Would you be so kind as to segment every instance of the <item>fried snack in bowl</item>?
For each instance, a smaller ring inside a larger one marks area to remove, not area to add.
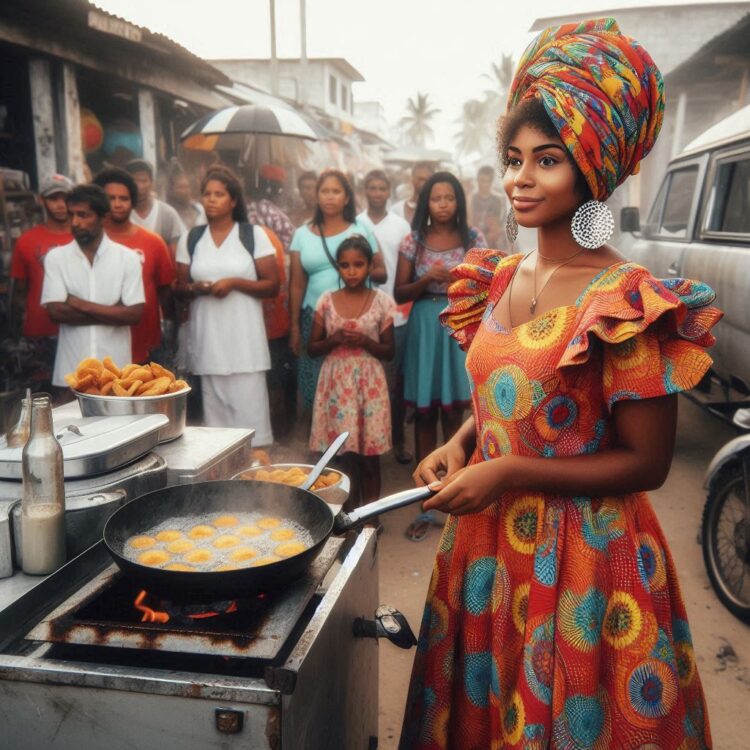
[[[117,416],[151,414],[163,414],[169,418],[169,423],[159,430],[158,442],[162,443],[178,438],[185,430],[187,414],[187,397],[191,390],[189,384],[164,367],[153,361],[146,365],[131,363],[120,368],[109,356],[100,361],[91,357],[80,362],[75,372],[65,376],[66,382],[73,390],[78,400],[83,417]]]
[[[272,464],[267,466],[253,467],[245,470],[232,477],[236,479],[273,482],[285,484],[289,486],[302,486],[313,466],[308,464]],[[310,490],[328,502],[337,503],[343,502],[342,493],[346,492],[344,485],[344,476],[341,472],[331,469],[325,469]]]

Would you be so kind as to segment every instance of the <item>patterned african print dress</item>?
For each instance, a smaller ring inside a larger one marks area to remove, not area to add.
[[[439,548],[427,598],[400,748],[539,750],[695,750],[711,747],[708,720],[676,572],[661,529],[645,492],[615,497],[564,496],[509,491],[482,512],[448,520]],[[714,342],[709,330],[722,314],[710,305],[715,295],[706,285],[681,279],[658,281],[641,266],[622,261],[599,273],[574,305],[560,307],[507,331],[491,315],[521,258],[473,250],[458,270],[442,320],[467,353],[478,442],[471,464],[508,454],[550,458],[590,454],[606,450],[613,442],[611,408],[618,401],[672,394],[695,386],[712,362],[703,349]]]

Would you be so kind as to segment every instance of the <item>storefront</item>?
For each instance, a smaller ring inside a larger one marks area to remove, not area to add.
[[[143,156],[156,164],[157,174],[177,151],[180,132],[203,113],[228,104],[214,87],[229,82],[224,74],[166,37],[134,25],[96,8],[85,0],[65,0],[54,4],[40,0],[7,0],[0,5],[0,54],[4,62],[0,74],[0,167],[16,168],[28,173],[34,187],[55,171],[83,180],[106,164],[122,164],[136,156]]]

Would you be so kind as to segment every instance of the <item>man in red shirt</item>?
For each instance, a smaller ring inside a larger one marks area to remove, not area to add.
[[[110,210],[104,225],[107,236],[115,242],[130,248],[140,255],[142,266],[145,301],[144,311],[140,323],[131,327],[132,361],[136,363],[149,362],[162,340],[161,316],[165,321],[165,345],[172,353],[175,349],[175,313],[171,286],[175,279],[175,269],[167,245],[160,236],[133,223],[130,217],[137,198],[137,186],[131,175],[122,169],[113,168],[104,170],[95,177],[94,182],[103,189],[109,200]]]
[[[45,211],[46,221],[22,234],[14,245],[11,267],[12,289],[11,303],[13,331],[16,336],[21,334],[33,343],[36,355],[40,363],[44,365],[50,377],[54,363],[58,326],[51,320],[47,311],[40,303],[44,274],[44,257],[52,248],[70,243],[74,239],[71,232],[66,198],[73,186],[73,182],[63,175],[56,174],[42,184],[40,194]]]

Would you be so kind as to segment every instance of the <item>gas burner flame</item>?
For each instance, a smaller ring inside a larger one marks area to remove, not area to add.
[[[170,621],[170,613],[166,611],[150,608],[144,601],[148,595],[147,590],[141,590],[134,600],[134,607],[142,613],[141,622],[154,623],[166,623]],[[190,612],[189,610],[194,607],[187,606],[184,611],[177,613],[183,617],[192,620],[199,620],[216,617],[226,614],[230,614],[238,611],[237,600],[225,603],[220,611],[216,610],[203,610]]]
[[[170,618],[168,613],[163,611],[155,610],[142,603],[147,595],[147,590],[141,590],[134,601],[134,606],[143,613],[141,620],[141,622],[158,623],[167,623]]]

